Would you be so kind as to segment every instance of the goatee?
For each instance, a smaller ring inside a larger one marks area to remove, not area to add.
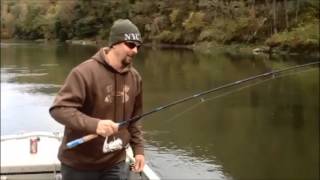
[[[122,66],[125,67],[129,66],[131,63],[132,58],[131,57],[127,57],[120,62],[122,62]]]

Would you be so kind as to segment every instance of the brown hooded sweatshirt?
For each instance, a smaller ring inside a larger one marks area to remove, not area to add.
[[[108,53],[108,48],[102,48],[90,59],[73,68],[66,79],[64,84],[58,93],[50,110],[51,116],[57,121],[65,126],[63,141],[59,149],[58,157],[61,162],[74,168],[81,170],[99,170],[106,169],[125,159],[125,149],[117,150],[113,152],[105,153],[102,151],[105,138],[101,136],[78,146],[72,149],[67,149],[66,143],[89,134],[95,134],[97,126],[99,120],[109,119],[118,122],[132,118],[142,113],[142,82],[141,77],[137,71],[131,66],[129,66],[121,72],[117,71],[109,65],[104,53]],[[109,136],[109,140],[120,138],[124,146],[130,144],[133,150],[134,154],[143,154],[143,141],[141,132],[141,128],[138,122],[129,124],[126,128],[121,128],[115,135]]]

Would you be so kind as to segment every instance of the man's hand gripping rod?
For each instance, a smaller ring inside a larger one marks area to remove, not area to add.
[[[159,107],[155,109],[140,115],[132,118],[131,119],[122,121],[119,123],[118,124],[119,129],[124,127],[126,124],[135,122],[142,118],[143,117],[159,111],[165,108],[167,108],[174,105],[182,102],[182,100],[178,100],[180,101],[176,101],[165,106]],[[77,146],[93,139],[97,138],[100,135],[94,134],[91,134],[84,136],[81,138],[71,141],[66,144],[69,149],[73,148]],[[183,101],[185,101],[184,99]]]
[[[81,138],[71,141],[66,144],[69,149],[73,148],[77,146],[93,139],[97,138],[100,135],[94,134],[91,134],[84,136]],[[138,116],[138,117],[130,119],[126,121],[123,121],[119,123],[117,123],[119,127],[120,128],[124,127],[127,123],[138,120],[138,119],[142,117],[143,116]]]

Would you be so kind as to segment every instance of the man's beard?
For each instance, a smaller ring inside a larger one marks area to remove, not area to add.
[[[133,57],[126,56],[121,62],[123,67],[126,67],[131,64]]]

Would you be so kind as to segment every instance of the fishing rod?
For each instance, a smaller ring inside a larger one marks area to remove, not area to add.
[[[201,98],[199,103],[195,103],[195,104],[191,106],[186,109],[185,109],[180,113],[179,111],[179,114],[176,114],[172,117],[163,121],[164,122],[168,122],[173,120],[185,113],[190,111],[191,110],[195,108],[202,103],[211,101],[218,98],[224,97],[226,96],[234,93],[245,89],[248,88],[261,84],[274,79],[277,78],[289,76],[295,73],[293,72],[294,73],[290,73],[282,75],[278,75],[277,77],[271,78],[266,78],[260,81],[254,82],[244,86],[240,86],[239,88],[233,89],[229,91],[229,90],[220,94],[219,92],[219,94],[209,98]],[[315,69],[307,69],[309,70],[299,71],[299,73],[304,72],[308,72]]]
[[[175,101],[166,105],[158,107],[150,111],[134,117],[127,120],[124,120],[119,123],[118,124],[119,128],[122,128],[129,123],[132,123],[137,121],[144,117],[176,105],[208,94],[211,93],[227,88],[233,87],[243,83],[255,80],[261,78],[271,77],[275,77],[276,75],[284,72],[302,68],[318,64],[320,64],[320,60],[315,62],[307,63],[305,64],[288,67],[280,70],[277,70],[268,72],[254,76],[249,77],[244,79],[229,83],[212,89],[195,94]],[[77,146],[93,139],[99,136],[100,135],[94,134],[90,134],[81,138],[71,141],[66,144],[69,149]]]

